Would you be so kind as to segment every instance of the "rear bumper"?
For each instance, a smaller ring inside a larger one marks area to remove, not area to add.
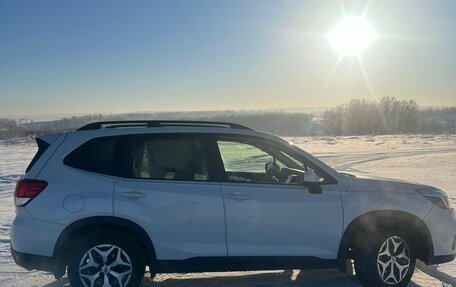
[[[58,265],[56,261],[53,257],[49,257],[37,255],[28,254],[15,251],[11,246],[11,253],[14,260],[16,264],[28,270],[33,270],[33,269],[55,273],[58,269]]]
[[[26,207],[18,207],[17,210],[16,216],[11,226],[11,232],[10,237],[11,247],[18,252],[38,255],[46,257],[53,257],[56,242],[65,227],[64,225],[49,222],[33,218]]]

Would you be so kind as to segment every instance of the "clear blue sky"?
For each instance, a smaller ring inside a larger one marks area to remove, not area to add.
[[[423,105],[456,105],[456,0],[378,0],[372,2],[366,15],[379,37],[362,55],[362,62],[372,88],[370,92],[357,58],[343,58],[330,78],[338,56],[325,37],[343,15],[339,0],[288,1],[245,0],[81,1],[44,0],[40,1],[0,0],[0,115],[25,115],[62,113],[114,113],[138,111],[175,110],[252,109],[298,107],[325,107],[342,103],[352,98],[377,98],[385,96],[416,100]],[[346,14],[357,15],[364,9],[366,1],[344,1]]]

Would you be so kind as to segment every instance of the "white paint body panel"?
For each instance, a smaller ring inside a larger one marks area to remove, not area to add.
[[[225,183],[221,185],[226,210],[226,220],[228,255],[233,256],[312,256],[325,259],[336,259],[343,226],[343,214],[340,194],[337,185],[324,186],[322,194],[311,194],[305,186],[293,186],[266,184],[237,184]],[[243,197],[247,200],[237,199]]]
[[[119,180],[115,185],[114,206],[114,215],[133,221],[143,227],[152,239],[158,259],[169,260],[186,259],[201,256],[226,256],[225,226],[224,210],[219,183],[162,181],[148,180]],[[141,194],[140,198],[128,197],[128,193]]]
[[[372,211],[400,211],[412,214],[424,222],[428,229],[432,239],[435,256],[452,255],[456,253],[452,246],[456,236],[456,218],[454,214],[454,210],[445,210],[433,205],[430,201],[416,191],[416,189],[424,186],[417,184],[369,177],[363,178],[354,178],[341,175],[338,179],[342,192],[342,199],[345,212],[344,221],[345,229],[355,218]]]
[[[444,210],[438,207],[433,207],[429,213],[424,220],[430,231],[433,241],[434,248],[434,252],[436,256],[444,256],[450,254],[454,254],[455,252],[453,248],[456,235],[456,215],[454,210]]]
[[[17,212],[11,228],[10,243],[12,248],[19,252],[44,256],[52,257],[54,252],[54,247],[60,234],[64,230],[65,225],[47,222],[33,218],[25,208],[22,207],[17,209]]]
[[[101,216],[113,216],[112,202],[115,179],[110,177],[90,173],[73,169],[68,167],[62,166],[57,174],[49,169],[42,173],[39,178],[48,180],[48,186],[43,193],[39,195],[26,206],[34,218],[51,222],[68,225],[77,220],[88,217]],[[64,208],[66,199],[75,195],[81,197],[84,201],[79,204],[84,207],[77,212],[71,212],[68,208]],[[46,206],[49,208],[42,208]]]

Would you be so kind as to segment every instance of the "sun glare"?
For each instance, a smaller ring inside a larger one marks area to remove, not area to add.
[[[340,56],[358,56],[376,39],[376,34],[368,20],[362,17],[345,17],[339,21],[329,35],[329,41],[332,46]]]

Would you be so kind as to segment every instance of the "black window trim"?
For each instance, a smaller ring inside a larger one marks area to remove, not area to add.
[[[37,138],[35,139],[38,147],[38,149],[36,153],[31,161],[27,167],[25,173],[28,173],[33,167],[36,163],[50,146],[51,144],[45,141],[40,138]]]

